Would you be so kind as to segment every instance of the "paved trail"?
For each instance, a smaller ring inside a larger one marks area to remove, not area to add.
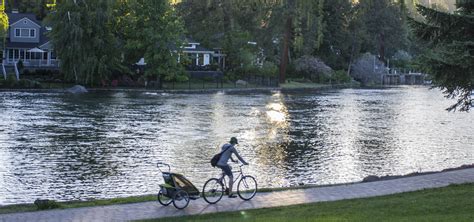
[[[156,202],[149,202],[107,206],[33,212],[9,214],[0,214],[0,222],[18,221],[20,222],[33,221],[37,222],[46,221],[88,221],[125,221],[175,216],[202,214],[207,213],[229,211],[237,211],[256,208],[271,207],[308,203],[377,196],[420,190],[428,188],[435,188],[447,186],[453,184],[474,183],[474,168],[446,172],[381,181],[305,189],[295,190],[279,191],[264,193],[259,193],[255,198],[250,201],[243,201],[238,198],[231,199],[223,198],[217,205],[209,205],[202,199],[191,201],[187,208],[183,210],[177,210],[173,206],[163,207]]]

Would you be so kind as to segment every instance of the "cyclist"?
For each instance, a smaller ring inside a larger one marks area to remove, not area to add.
[[[224,144],[221,149],[222,149],[221,153],[222,151],[221,157],[217,163],[217,166],[223,170],[223,174],[227,175],[229,178],[229,190],[226,190],[227,195],[228,193],[229,198],[233,198],[238,197],[232,193],[233,179],[233,174],[231,168],[228,164],[228,162],[229,158],[232,162],[237,163],[238,161],[233,159],[231,155],[234,154],[244,165],[248,165],[248,164],[238,153],[234,146],[239,143],[236,137],[232,137],[229,142],[229,143]]]

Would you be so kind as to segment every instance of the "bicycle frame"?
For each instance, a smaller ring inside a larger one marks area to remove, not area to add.
[[[232,173],[237,173],[239,174],[235,177],[234,175],[234,178],[232,182],[233,184],[241,178],[243,178],[245,176],[243,172],[242,167],[245,166],[241,164],[240,166],[239,164],[239,170],[236,171],[232,171]],[[228,186],[227,182],[225,178],[226,175],[223,171],[222,174],[218,179],[223,185],[225,189],[229,187]]]

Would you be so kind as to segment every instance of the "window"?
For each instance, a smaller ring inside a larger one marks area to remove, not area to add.
[[[17,60],[19,59],[19,49],[14,49],[14,59]]]
[[[36,31],[35,29],[25,28],[16,28],[15,31],[15,37],[26,38],[35,38],[36,36]]]
[[[13,59],[14,50],[13,49],[9,49],[8,52],[8,57],[10,60],[14,60]]]
[[[204,64],[204,54],[197,54],[198,56],[198,60],[197,65],[203,66]]]
[[[25,58],[25,50],[24,49],[20,49],[20,59],[24,60]]]

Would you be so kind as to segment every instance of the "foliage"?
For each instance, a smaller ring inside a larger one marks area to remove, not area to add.
[[[2,11],[0,11],[0,54],[2,57],[2,58],[4,57],[3,54],[5,46],[7,34],[8,34],[8,30],[9,20],[7,14]]]
[[[185,22],[188,32],[197,40],[209,47],[223,47],[227,57],[228,71],[240,66],[240,53],[247,53],[239,50],[243,43],[250,41],[257,41],[258,49],[255,53],[262,52],[264,60],[279,64],[280,74],[280,79],[284,80],[286,74],[291,75],[292,71],[290,66],[293,61],[305,55],[316,56],[320,58],[330,66],[337,69],[346,69],[359,54],[367,52],[379,55],[382,60],[393,55],[397,50],[407,50],[410,46],[404,16],[404,6],[403,1],[380,0],[361,0],[356,3],[350,0],[318,1],[302,0],[303,1],[290,0],[258,1],[252,0],[231,0],[227,1],[219,0],[196,1],[186,0],[178,5],[178,11]]]
[[[357,7],[360,14],[357,19],[361,19],[365,29],[364,42],[361,48],[362,52],[369,52],[378,55],[380,60],[386,62],[386,57],[390,57],[399,49],[403,49],[407,47],[407,28],[405,24],[404,15],[398,4],[390,0],[361,0]]]
[[[352,50],[352,47],[356,47],[356,41],[361,34],[363,29],[360,24],[356,24],[357,20],[354,19],[356,11],[349,0],[334,0],[329,4],[324,4],[323,14],[324,12],[323,21],[323,37],[320,48],[313,53],[323,60],[331,67],[335,69],[346,69],[349,62]]]
[[[309,79],[314,82],[321,82],[326,79],[328,79],[331,77],[333,70],[318,58],[309,56],[304,56],[295,61],[296,67],[296,71],[302,74],[305,78]]]
[[[46,210],[60,208],[60,204],[57,202],[53,200],[41,200],[37,199],[34,203],[36,205],[38,210]]]
[[[408,52],[403,50],[399,50],[391,57],[390,64],[391,67],[402,68],[409,68],[410,64],[411,65],[413,58]]]
[[[274,77],[278,75],[278,69],[277,65],[273,63],[268,61],[269,62],[265,62],[261,68],[260,67],[259,73],[264,76],[270,77]]]
[[[373,55],[369,53],[366,53],[359,58],[352,66],[351,71],[351,76],[356,80],[360,82],[364,85],[379,84],[381,83],[381,75],[386,72],[385,65],[380,61]]]
[[[182,66],[178,62],[178,56],[182,42],[183,25],[181,21],[177,16],[175,12],[167,1],[157,1],[139,0],[130,2],[125,1],[121,4],[128,4],[129,8],[125,10],[120,19],[122,25],[126,27],[124,33],[126,57],[128,61],[138,61],[142,56],[145,60],[146,64],[145,75],[153,78],[169,80],[185,80],[187,77]]]
[[[418,12],[425,18],[425,22],[412,19],[411,24],[414,29],[417,36],[427,44],[428,50],[422,57],[422,61],[425,65],[425,71],[431,74],[433,80],[437,87],[441,88],[449,98],[457,98],[457,102],[448,108],[448,110],[454,110],[467,111],[471,108],[473,101],[471,94],[474,89],[474,43],[473,39],[474,33],[474,4],[470,1],[465,1],[457,0],[458,11],[454,14],[439,11],[418,5]]]
[[[34,13],[39,20],[41,20],[46,17],[46,16],[49,11],[48,7],[47,9],[47,4],[51,2],[51,0],[6,0],[6,10],[9,11],[13,9],[13,8],[17,9],[20,13]]]
[[[336,71],[335,71],[332,77],[332,83],[336,83],[339,84],[343,83],[347,83],[351,82],[351,78],[352,79],[347,73],[345,70],[338,70]]]
[[[115,71],[122,70],[123,68],[120,63],[120,57],[119,44],[116,37],[112,34],[110,24],[112,20],[111,7],[113,1],[109,0],[80,0],[76,1],[68,0],[63,0],[57,7],[57,12],[49,14],[47,22],[52,26],[52,30],[49,34],[57,54],[60,59],[60,68],[65,74],[66,79],[75,81],[76,83],[93,85],[97,83],[101,80],[106,79]]]

